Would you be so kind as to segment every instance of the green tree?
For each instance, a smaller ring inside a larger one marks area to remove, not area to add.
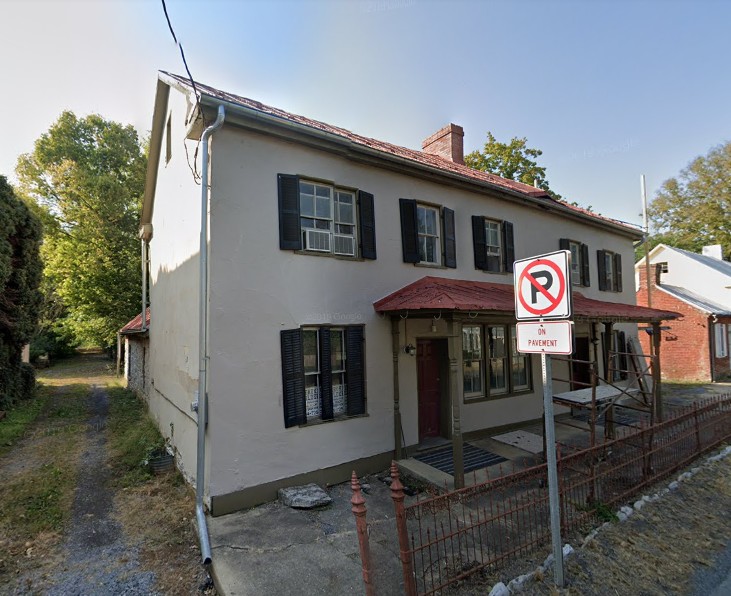
[[[536,184],[540,188],[548,192],[555,198],[562,198],[549,188],[545,167],[539,166],[536,159],[542,155],[542,150],[527,147],[527,138],[520,138],[514,137],[508,144],[497,141],[492,133],[488,131],[487,138],[482,151],[474,151],[465,156],[465,164],[474,169],[488,172],[509,179],[533,186]]]
[[[4,176],[0,176],[0,410],[19,400],[29,396],[34,383],[33,369],[21,362],[22,349],[30,340],[35,330],[41,299],[39,288],[42,272],[42,266],[39,251],[41,236],[41,224],[28,207],[18,198]]]
[[[675,177],[664,182],[647,210],[652,232],[652,244],[664,243],[699,253],[704,245],[721,244],[725,258],[731,257],[731,141],[712,148],[705,156],[697,157]]]
[[[43,256],[47,302],[57,301],[56,308],[61,317],[56,323],[56,329],[80,343],[107,346],[113,343],[117,330],[139,310],[140,271],[138,229],[146,166],[145,151],[133,127],[106,120],[97,114],[81,118],[67,111],[36,141],[33,152],[20,157],[16,169],[23,192],[45,210]]]

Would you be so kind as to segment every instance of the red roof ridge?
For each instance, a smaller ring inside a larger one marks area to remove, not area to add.
[[[335,135],[362,146],[409,160],[427,166],[475,180],[487,183],[537,199],[543,199],[596,220],[609,223],[639,232],[639,228],[629,223],[597,214],[587,209],[572,204],[565,200],[554,199],[547,191],[527,184],[469,167],[439,156],[358,134],[347,129],[286,111],[243,96],[223,91],[197,81],[195,85],[198,92],[219,100],[240,105],[269,115]],[[170,77],[192,90],[190,78],[164,71],[159,71],[166,76]]]

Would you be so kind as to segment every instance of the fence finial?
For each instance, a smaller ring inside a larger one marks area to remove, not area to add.
[[[351,499],[352,511],[356,519],[356,525],[362,564],[362,574],[367,596],[375,596],[375,592],[371,577],[371,566],[369,542],[366,515],[367,512],[364,498],[361,492],[361,486],[359,480],[354,470],[351,477],[351,487],[353,494]]]

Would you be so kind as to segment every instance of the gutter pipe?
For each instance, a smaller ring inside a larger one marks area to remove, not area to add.
[[[384,156],[383,152],[368,147],[362,146],[331,133],[287,120],[283,117],[267,114],[254,109],[241,106],[230,100],[220,99],[202,95],[200,100],[202,105],[222,105],[218,102],[224,102],[234,114],[239,113],[242,117],[268,124],[272,124],[289,130],[346,146],[351,153],[359,153],[431,173],[443,177],[447,176],[471,186],[476,186],[499,192],[522,200],[534,206],[565,215],[606,228],[610,227],[616,231],[635,238],[642,238],[639,227],[632,224],[624,224],[603,219],[599,220],[594,216],[584,215],[566,207],[557,202],[546,203],[545,198],[532,197],[515,190],[491,183],[471,180],[465,180],[460,174],[452,174],[425,164],[416,164],[408,159],[392,155]]]
[[[209,137],[222,126],[225,118],[225,110],[223,105],[219,105],[217,117],[213,124],[204,130],[201,138],[202,146],[201,191],[201,220],[199,257],[200,261],[199,316],[199,373],[197,399],[192,408],[197,412],[198,424],[197,437],[196,490],[196,514],[202,560],[204,565],[211,564],[211,550],[203,500],[205,489],[204,485],[205,473],[205,446],[207,419],[207,373],[208,355],[207,351],[208,315],[208,215],[209,193]]]

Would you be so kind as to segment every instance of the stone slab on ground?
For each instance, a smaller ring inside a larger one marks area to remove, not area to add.
[[[306,485],[283,488],[278,491],[279,500],[283,505],[299,509],[310,509],[327,505],[333,501],[330,497],[321,487],[313,483]]]
[[[523,430],[518,430],[490,437],[499,442],[504,443],[534,454],[542,453],[543,449],[543,440],[542,436]]]

